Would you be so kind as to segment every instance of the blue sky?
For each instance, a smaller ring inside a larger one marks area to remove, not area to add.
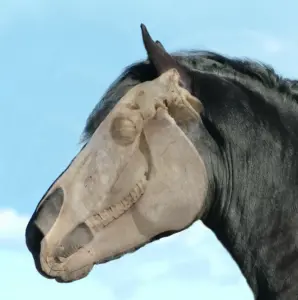
[[[29,217],[43,193],[69,162],[79,149],[78,141],[87,116],[108,86],[128,64],[145,57],[139,26],[141,22],[145,23],[155,39],[159,39],[168,50],[194,48],[215,50],[224,54],[254,58],[271,64],[284,76],[297,78],[296,68],[298,44],[297,30],[298,26],[297,14],[298,4],[295,0],[287,0],[287,6],[276,0],[250,1],[153,0],[133,1],[110,0],[105,2],[92,0],[79,1],[35,0],[0,0],[0,123],[2,143],[0,150],[0,223],[1,299],[56,299],[87,299],[88,295],[108,300],[182,299],[233,299],[252,300],[252,294],[238,268],[211,232],[199,222],[184,232],[150,245],[137,252],[105,265],[96,267],[87,278],[75,283],[63,285],[43,278],[35,271],[32,260],[24,245],[24,228]]]

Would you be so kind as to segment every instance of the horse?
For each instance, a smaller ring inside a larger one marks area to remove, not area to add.
[[[298,299],[298,199],[298,82],[278,75],[271,66],[253,60],[227,57],[214,52],[202,51],[167,52],[161,42],[153,40],[143,23],[141,29],[143,42],[148,58],[128,66],[109,88],[87,119],[82,138],[82,148],[66,168],[50,186],[38,204],[26,228],[26,244],[33,257],[37,271],[44,277],[61,282],[72,282],[87,276],[95,264],[107,263],[157,240],[186,229],[199,219],[210,229],[235,260],[257,300]]]

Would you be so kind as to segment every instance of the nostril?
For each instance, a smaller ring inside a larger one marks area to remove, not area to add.
[[[63,203],[64,195],[63,189],[59,187],[60,188],[57,188],[51,193],[43,200],[39,209],[38,210],[42,209],[45,205],[50,206],[51,206],[52,210],[59,213]]]
[[[57,188],[43,200],[40,206],[37,210],[35,223],[40,229],[43,233],[45,235],[49,232],[52,227],[57,219],[63,204],[64,197],[64,193],[62,189],[63,188]]]
[[[33,215],[27,226],[26,231],[26,243],[28,248],[32,253],[39,254],[41,245],[40,247],[41,242],[44,237],[49,231],[54,224],[60,212],[63,202],[64,194],[62,188],[57,188],[43,200],[41,200],[41,205],[37,209]]]
[[[59,248],[57,250],[55,254],[58,258],[66,258],[70,256],[76,252],[79,248],[83,247],[92,241],[93,237],[93,235],[89,228],[85,223],[81,223],[75,228],[63,239],[61,244]]]

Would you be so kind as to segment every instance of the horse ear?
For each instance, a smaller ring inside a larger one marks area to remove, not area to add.
[[[182,86],[191,92],[191,77],[189,73],[186,68],[179,64],[165,49],[162,44],[158,41],[154,42],[149,33],[145,25],[141,23],[141,28],[143,41],[148,57],[148,58],[155,67],[158,73],[158,76],[170,69],[175,68],[179,72]]]
[[[154,42],[164,50],[162,51],[166,51],[164,47],[160,41],[156,40],[156,42]]]

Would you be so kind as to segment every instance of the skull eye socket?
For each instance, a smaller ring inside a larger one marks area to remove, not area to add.
[[[111,130],[111,134],[113,139],[119,144],[125,146],[132,144],[134,142],[140,131],[140,125],[139,118],[137,118],[126,116],[117,116],[112,123]]]

